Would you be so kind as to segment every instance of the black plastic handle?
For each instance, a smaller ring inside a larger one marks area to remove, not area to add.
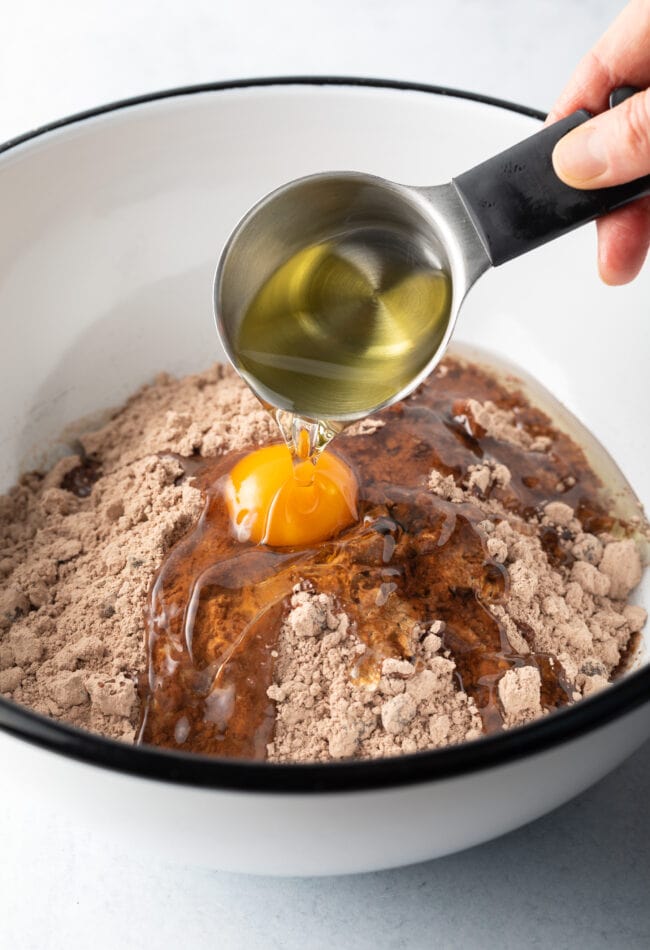
[[[620,186],[591,190],[575,189],[564,184],[556,175],[550,158],[555,145],[568,132],[593,116],[585,110],[579,110],[457,177],[453,182],[481,237],[493,265],[497,266],[634,200],[650,193],[650,174]],[[631,87],[623,87],[614,91],[610,97],[610,107],[617,105],[638,90]]]

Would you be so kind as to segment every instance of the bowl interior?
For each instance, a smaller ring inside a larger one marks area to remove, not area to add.
[[[515,112],[471,100],[405,90],[315,84],[255,87],[194,93],[128,107],[63,127],[5,151],[0,157],[0,202],[4,221],[0,234],[0,314],[3,344],[0,350],[0,492],[12,485],[19,473],[60,451],[59,434],[83,417],[87,425],[161,370],[180,373],[201,369],[222,356],[214,327],[211,292],[214,267],[222,247],[238,219],[260,197],[290,179],[326,170],[356,170],[419,186],[442,182],[536,130],[538,121]],[[596,276],[594,230],[591,226],[485,275],[471,293],[459,318],[455,339],[497,352],[540,381],[592,431],[622,468],[642,502],[650,502],[650,432],[643,421],[650,343],[647,331],[650,268],[630,287],[609,290]],[[646,580],[636,599],[650,605],[650,586]]]

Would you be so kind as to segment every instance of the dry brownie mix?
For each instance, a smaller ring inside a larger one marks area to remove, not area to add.
[[[275,423],[231,370],[217,368],[179,380],[163,375],[134,395],[103,428],[87,434],[49,473],[29,473],[0,500],[0,694],[45,714],[126,741],[133,741],[140,720],[143,673],[147,667],[144,609],[152,582],[169,549],[193,527],[203,508],[202,494],[187,474],[186,458],[199,460],[277,440]],[[439,505],[471,511],[489,559],[502,569],[508,592],[486,605],[508,640],[508,668],[495,678],[492,691],[501,727],[517,726],[551,709],[544,688],[544,675],[559,680],[567,703],[589,695],[609,683],[645,622],[645,610],[626,602],[642,575],[641,561],[635,540],[582,502],[574,486],[577,462],[543,416],[520,397],[506,396],[484,371],[476,371],[481,385],[469,392],[458,361],[447,359],[432,378],[440,426],[469,463],[451,465],[443,457],[418,455],[428,472],[421,486]],[[304,761],[356,756],[379,756],[437,747],[481,736],[487,717],[468,687],[459,634],[449,616],[408,617],[402,625],[399,654],[379,659],[374,677],[355,675],[370,651],[361,624],[338,598],[305,577],[287,598],[272,650],[271,678],[266,690],[274,721],[265,754],[273,761]],[[338,442],[340,453],[372,451],[375,443],[389,456],[393,435],[406,425],[398,410],[352,427]],[[538,503],[521,504],[521,460],[526,458],[557,474],[558,483],[545,501],[542,488],[525,488]],[[174,745],[182,749],[189,733],[180,716]],[[418,395],[406,408],[407,415],[425,411]],[[440,409],[448,391],[448,409]]]

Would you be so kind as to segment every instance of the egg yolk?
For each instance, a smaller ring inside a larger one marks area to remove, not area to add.
[[[330,538],[356,520],[357,482],[350,468],[337,456],[326,451],[321,454],[315,464],[310,460],[302,460],[295,465],[290,450],[284,445],[273,445],[254,451],[239,461],[230,472],[225,488],[225,499],[237,538],[273,546],[297,546],[311,544]]]

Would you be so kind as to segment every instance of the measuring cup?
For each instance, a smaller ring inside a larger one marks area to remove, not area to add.
[[[265,197],[243,217],[225,246],[215,276],[214,299],[217,328],[228,358],[266,406],[313,421],[327,419],[334,427],[360,419],[405,397],[423,381],[444,354],[466,294],[483,273],[649,193],[650,175],[620,186],[593,190],[578,190],[565,185],[555,174],[550,157],[555,145],[566,133],[592,117],[586,110],[580,110],[445,183],[431,187],[411,187],[359,172],[338,172],[314,175],[290,182]],[[417,369],[405,383],[402,377],[392,386],[388,367],[385,394],[380,402],[364,396],[363,367],[359,366],[359,397],[353,408],[317,413],[294,392],[290,398],[276,385],[272,390],[246,368],[238,351],[239,330],[252,300],[277,269],[302,249],[334,239],[356,245],[356,257],[372,256],[375,272],[387,247],[408,245],[407,259],[436,268],[450,276],[451,290],[445,329],[419,347]],[[637,90],[625,86],[610,95],[610,109]]]

